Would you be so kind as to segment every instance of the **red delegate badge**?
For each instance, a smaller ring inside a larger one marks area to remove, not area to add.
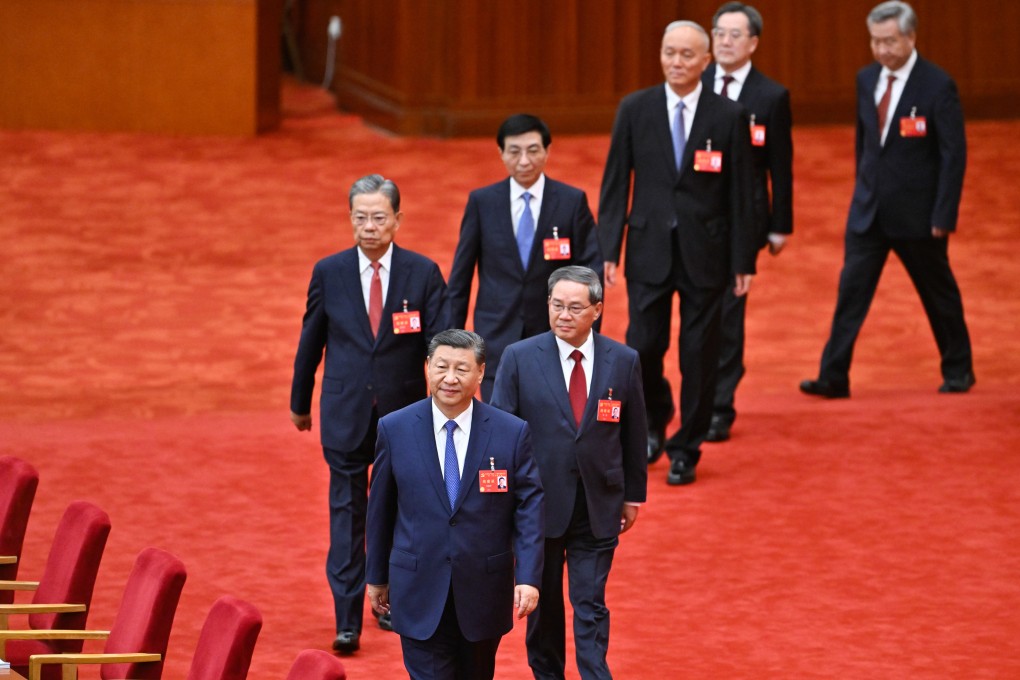
[[[410,311],[407,310],[408,301],[403,299],[403,311],[394,313],[392,317],[393,334],[397,334],[422,333],[420,311],[416,310]]]
[[[750,129],[752,145],[754,146],[761,147],[765,145],[766,137],[766,129],[764,125],[756,124],[754,113],[750,117]]]
[[[598,401],[597,422],[603,422],[620,423],[622,401],[612,399],[612,394],[613,390],[609,389],[607,399],[601,399]]]
[[[559,238],[557,227],[553,227],[553,238],[543,240],[543,251],[545,260],[566,260],[571,258],[570,242],[569,239],[565,239]]]
[[[711,139],[707,140],[706,150],[696,150],[693,167],[696,172],[707,172],[720,173],[722,170],[722,151],[711,151]]]
[[[482,493],[504,493],[508,492],[508,478],[506,470],[483,470],[479,472],[479,491]]]

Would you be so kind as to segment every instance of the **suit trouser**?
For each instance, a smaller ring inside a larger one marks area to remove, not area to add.
[[[345,452],[324,448],[325,457],[330,467],[329,501],[330,519],[330,544],[326,562],[326,575],[334,598],[336,630],[362,632],[365,588],[365,531],[368,485],[368,469],[374,458],[374,454],[378,416],[373,409],[371,422],[365,438],[355,451]]]
[[[437,630],[428,640],[417,640],[401,635],[402,652],[405,668],[412,680],[481,680],[490,679],[494,676],[495,658],[501,638],[485,639],[477,641],[468,641],[461,631],[456,613],[453,591],[451,586]]]
[[[674,244],[671,273],[665,284],[653,285],[627,280],[629,323],[625,343],[637,351],[640,358],[649,429],[664,429],[673,411],[674,403],[669,382],[664,376],[664,357],[669,346],[671,327],[672,302],[675,292],[680,294],[679,364],[681,375],[680,399],[681,427],[664,445],[672,459],[681,459],[690,465],[696,465],[700,459],[700,449],[711,423],[719,356],[722,302],[728,284],[717,288],[704,288],[694,285],[682,266],[678,246]]]
[[[844,264],[840,277],[838,297],[829,339],[822,354],[819,378],[839,386],[849,386],[849,372],[854,345],[869,309],[890,250],[894,251],[902,262],[918,293],[932,329],[941,358],[941,374],[948,379],[959,379],[973,371],[970,339],[964,316],[961,295],[948,261],[948,238],[927,238],[916,240],[892,239],[884,236],[877,224],[862,235],[848,231],[846,235]]]
[[[721,420],[731,426],[736,419],[735,402],[735,393],[738,385],[745,373],[744,356],[747,295],[737,297],[731,288],[727,288],[722,305],[722,311],[720,352],[714,402],[713,417]]]
[[[565,617],[563,595],[563,571],[566,562],[568,576],[569,598],[574,611],[573,624],[576,661],[580,676],[583,680],[612,678],[606,660],[608,650],[610,619],[605,600],[606,586],[616,547],[619,541],[618,537],[596,538],[591,531],[583,485],[579,481],[572,518],[564,536],[545,539],[545,558],[540,599],[537,609],[528,617],[526,639],[529,664],[536,680],[563,679],[565,671]]]

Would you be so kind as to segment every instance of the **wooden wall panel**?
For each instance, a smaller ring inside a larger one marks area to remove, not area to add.
[[[304,31],[325,36],[325,7],[342,18],[344,24],[334,85],[340,107],[363,115],[370,122],[402,134],[451,135],[491,135],[505,115],[526,110],[546,118],[554,132],[608,132],[620,97],[631,91],[662,81],[657,52],[665,24],[677,18],[690,18],[708,28],[720,0],[429,0],[304,0]],[[766,23],[755,64],[791,89],[795,120],[799,123],[853,122],[855,72],[871,61],[865,18],[877,0],[800,0],[754,0]],[[1020,63],[1020,3],[974,0],[964,3],[914,0],[919,17],[919,50],[957,78],[968,117],[1015,117],[1020,99],[1020,70],[1006,65]]]
[[[252,134],[277,124],[279,109],[279,0],[2,0],[0,6],[0,124],[5,127],[121,131],[147,131],[192,134]]]

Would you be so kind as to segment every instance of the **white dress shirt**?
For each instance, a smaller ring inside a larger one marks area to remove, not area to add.
[[[570,377],[576,362],[569,355],[576,349],[582,353],[581,365],[584,371],[586,384],[586,398],[590,393],[590,388],[592,376],[594,345],[593,334],[590,330],[587,338],[580,346],[575,348],[558,337],[554,336],[558,348],[565,385],[569,395]]]
[[[536,226],[536,232],[544,193],[545,177],[543,172],[533,185],[525,190],[514,178],[510,177],[510,196],[511,214],[514,234],[516,238],[520,219],[526,204],[522,196],[524,192],[528,192],[532,197],[528,204],[532,214],[533,222]]]
[[[716,65],[714,84],[714,93],[721,94],[723,86],[723,76],[730,76],[733,78],[727,89],[727,98],[736,101],[740,94],[752,67],[751,60],[744,65],[731,73],[726,73],[720,66]]]
[[[463,479],[463,473],[467,448],[469,440],[473,410],[473,399],[467,409],[453,419],[458,424],[453,433],[454,445],[456,450],[459,470],[459,477]],[[433,398],[432,405],[432,410],[435,439],[440,468],[443,477],[445,478],[445,456],[447,437],[446,424],[450,419],[440,411]]]
[[[875,89],[874,98],[876,108],[880,102],[888,85],[888,75],[897,76],[892,85],[892,90],[884,128],[882,129],[880,141],[883,147],[893,121],[895,111],[904,88],[917,59],[917,53],[915,49],[904,65],[896,71],[892,71],[883,66]]]
[[[699,80],[694,90],[690,93],[681,98],[671,88],[668,83],[664,84],[666,95],[667,105],[666,110],[669,126],[669,130],[673,129],[676,113],[677,104],[682,100],[684,104],[684,114],[685,140],[689,140],[690,136],[691,128],[702,89],[702,82]]]
[[[373,272],[371,265],[371,261],[363,252],[359,246],[357,249],[358,255],[361,286],[367,312],[369,308],[370,289]],[[382,292],[382,297],[383,307],[385,305],[391,268],[393,249],[392,241],[385,253],[379,260],[380,266],[379,270]]]

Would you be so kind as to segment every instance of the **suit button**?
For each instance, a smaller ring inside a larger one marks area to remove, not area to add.
[[[451,519],[449,523],[450,526],[456,526],[457,522],[455,521],[457,520]]]
[[[371,391],[373,390],[373,386],[371,384],[367,384],[369,385],[366,385],[366,390]]]
[[[452,561],[453,560],[449,557],[446,557],[446,560],[444,560],[448,563],[451,563]]]

